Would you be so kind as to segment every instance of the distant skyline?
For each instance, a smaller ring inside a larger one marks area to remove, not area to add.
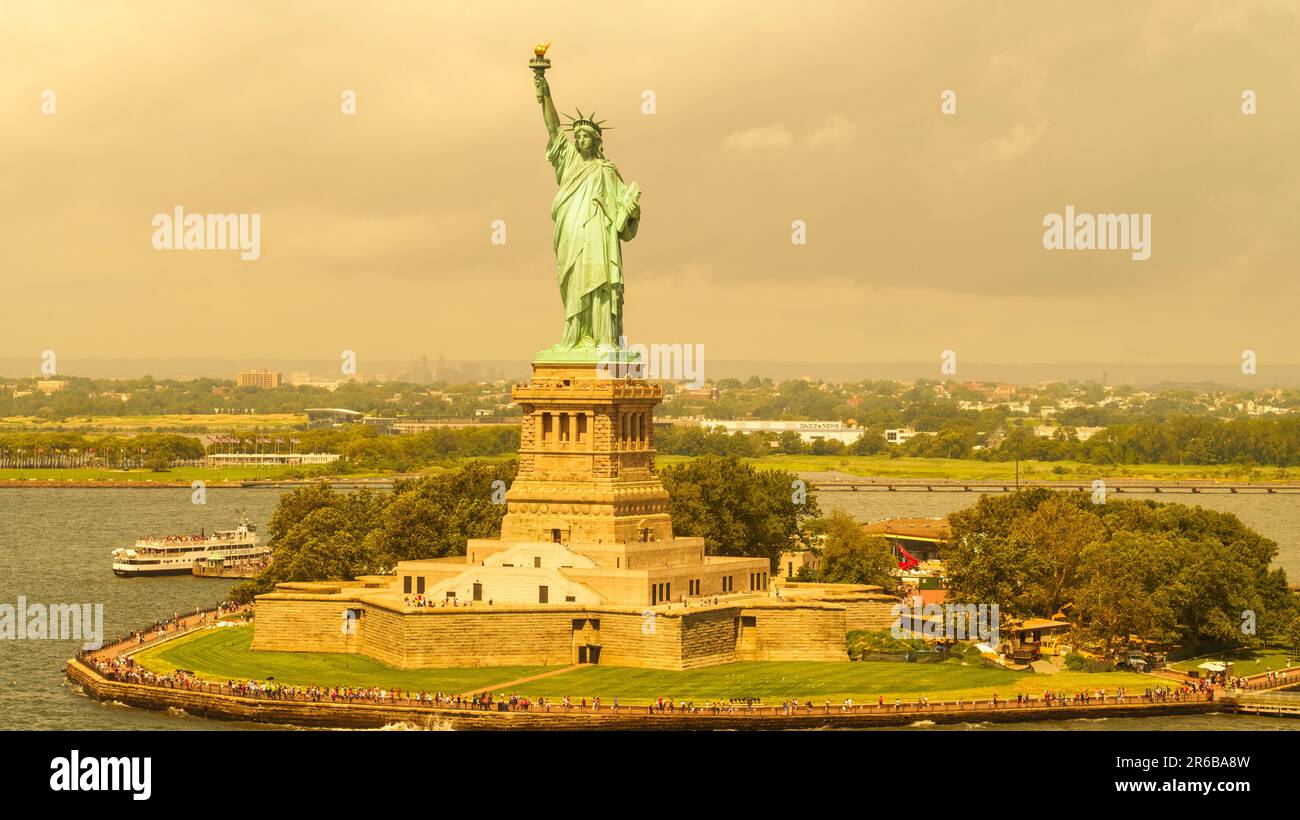
[[[589,4],[565,0],[513,6],[407,3],[225,4],[147,0],[125,4],[74,2],[0,5],[0,240],[0,358],[28,363],[52,348],[69,371],[90,359],[222,359],[253,367],[277,357],[328,362],[350,349],[364,362],[410,362],[411,351],[444,349],[447,360],[526,364],[534,352],[558,340],[561,322],[548,213],[556,182],[543,154],[547,138],[526,64],[534,42],[551,40],[551,87],[561,111],[584,110],[610,120],[605,152],[643,192],[640,232],[625,248],[627,333],[633,342],[704,344],[711,362],[807,363],[830,372],[865,360],[903,369],[957,351],[958,379],[979,378],[978,361],[1029,369],[1057,361],[1070,374],[1104,361],[1113,381],[1197,361],[1205,379],[1262,386],[1300,383],[1298,326],[1300,237],[1300,10],[1287,2],[1133,2],[1098,9],[1087,4],[873,3],[611,5],[592,15]],[[153,216],[180,206],[187,212],[260,214],[260,253],[254,262],[228,251],[153,250]],[[1076,212],[1150,215],[1150,259],[1121,251],[1045,250],[1044,217]],[[1257,351],[1259,374],[1241,377],[1241,352]],[[806,223],[807,245],[790,243],[793,221]],[[493,220],[505,220],[507,243],[492,245]],[[356,91],[356,115],[341,112],[343,92]],[[940,111],[946,89],[955,92],[956,114]],[[1242,113],[1248,89],[1258,112]]]
[[[918,379],[966,381],[990,381],[1030,384],[1046,381],[1074,381],[1148,387],[1171,384],[1215,384],[1234,389],[1300,388],[1300,364],[1265,364],[1255,376],[1243,375],[1238,367],[1189,363],[1143,365],[1111,362],[1055,363],[1030,363],[1026,364],[975,362],[960,364],[957,375],[943,375],[934,362],[824,362],[802,361],[775,362],[707,360],[704,378],[714,381],[726,378],[748,379],[751,375],[779,380],[807,377],[837,382],[873,379],[909,381]],[[287,378],[294,372],[304,371],[321,378],[342,378],[336,363],[326,360],[251,357],[247,359],[68,359],[60,365],[60,376],[125,379],[145,377],[186,380],[205,377],[233,380],[237,371],[260,368],[280,371]],[[526,360],[461,360],[446,358],[445,367],[458,370],[467,364],[475,366],[482,379],[498,372],[503,379],[526,381],[530,371]],[[358,372],[364,378],[410,370],[420,356],[397,360],[358,361]],[[0,379],[41,377],[39,359],[0,358]],[[430,357],[429,366],[433,380],[437,380],[438,358]]]

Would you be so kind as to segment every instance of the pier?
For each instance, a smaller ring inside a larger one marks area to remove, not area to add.
[[[810,489],[822,492],[973,492],[980,493],[1011,492],[1032,487],[1045,487],[1058,490],[1091,492],[1094,488],[1091,481],[1004,480],[905,479],[884,478],[854,478],[810,481]],[[1287,494],[1300,493],[1300,483],[1278,482],[1242,482],[1232,483],[1203,480],[1169,481],[1125,479],[1103,480],[1106,493],[1230,494]]]
[[[1300,717],[1300,691],[1265,691],[1240,694],[1234,697],[1235,705],[1234,711],[1240,714],[1289,716]]]

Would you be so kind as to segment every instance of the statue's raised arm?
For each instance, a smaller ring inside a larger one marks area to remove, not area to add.
[[[625,183],[614,164],[603,155],[605,122],[581,111],[563,129],[544,74],[550,67],[545,44],[537,46],[529,66],[534,71],[536,94],[549,136],[546,158],[555,171],[557,190],[551,209],[557,280],[565,313],[564,332],[561,342],[538,353],[539,360],[562,361],[604,361],[608,355],[623,351],[623,264],[621,243],[635,238],[640,219],[640,190],[636,183]],[[572,141],[566,138],[565,130],[571,131]]]
[[[550,94],[549,85],[545,77],[545,72],[550,66],[550,61],[545,57],[545,53],[551,43],[547,42],[536,46],[534,50],[535,56],[529,63],[535,74],[534,80],[537,100],[541,105],[544,123],[550,137],[554,138],[559,131],[561,123]]]

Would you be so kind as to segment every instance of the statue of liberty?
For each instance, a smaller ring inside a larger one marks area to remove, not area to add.
[[[635,182],[625,185],[615,165],[603,156],[603,122],[579,111],[568,127],[572,134],[572,144],[567,140],[543,73],[549,66],[544,46],[538,46],[530,65],[535,71],[535,85],[549,139],[546,156],[554,168],[559,189],[552,203],[551,215],[555,224],[553,240],[559,286],[565,314],[563,340],[538,355],[551,360],[597,360],[621,348],[623,332],[623,274],[620,242],[634,239],[638,227],[640,190]]]

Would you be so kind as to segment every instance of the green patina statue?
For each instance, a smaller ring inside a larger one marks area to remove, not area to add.
[[[534,70],[537,96],[549,138],[546,157],[554,168],[559,189],[552,203],[551,215],[555,225],[553,241],[557,264],[557,277],[565,312],[563,340],[538,354],[540,360],[567,361],[597,361],[623,358],[623,274],[620,242],[634,239],[638,227],[640,190],[635,182],[625,185],[615,165],[603,156],[603,123],[580,111],[568,126],[574,138],[571,144],[566,138],[544,74],[550,63],[545,57],[545,46],[538,46],[530,66]]]

